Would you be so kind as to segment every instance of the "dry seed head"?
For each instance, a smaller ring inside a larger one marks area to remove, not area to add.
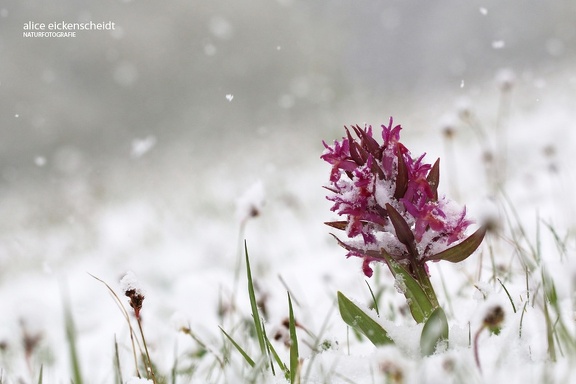
[[[404,374],[402,368],[398,365],[393,362],[389,361],[385,361],[379,364],[380,371],[387,377],[388,381],[389,380],[393,383],[404,383]]]
[[[505,91],[510,91],[514,85],[516,81],[516,76],[514,72],[512,70],[508,69],[502,69],[497,73],[496,80],[498,83],[502,91],[507,92]]]
[[[130,300],[130,305],[133,309],[136,317],[138,320],[140,317],[140,312],[145,296],[135,275],[132,271],[128,271],[120,281],[121,287],[125,294]]]
[[[499,305],[490,308],[486,314],[483,321],[484,325],[491,328],[499,327],[504,320],[505,314],[503,308]]]

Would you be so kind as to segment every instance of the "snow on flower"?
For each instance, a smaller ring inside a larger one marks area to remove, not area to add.
[[[465,237],[465,231],[472,222],[466,216],[466,209],[444,196],[438,196],[439,170],[439,159],[433,165],[424,161],[425,154],[413,158],[410,152],[400,141],[400,125],[394,126],[391,118],[388,126],[382,125],[382,145],[374,138],[372,126],[346,128],[346,136],[330,146],[324,142],[325,149],[321,158],[331,165],[330,184],[325,187],[332,193],[326,198],[333,202],[332,210],[347,220],[326,223],[331,226],[345,231],[348,241],[336,239],[348,252],[347,256],[356,256],[364,259],[363,272],[368,276],[372,276],[371,261],[383,261],[382,252],[386,252],[395,260],[405,264],[412,262],[422,263],[431,260],[461,261],[461,257],[452,255],[448,256],[441,253]],[[484,233],[479,233],[477,237],[481,239]]]

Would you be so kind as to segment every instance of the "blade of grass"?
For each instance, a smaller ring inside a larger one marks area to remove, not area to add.
[[[284,363],[283,363],[268,337],[266,336],[265,340],[266,340],[268,350],[270,354],[274,359],[274,360],[278,366],[285,374],[286,379],[289,379],[289,370]]]
[[[138,367],[137,346],[140,353],[142,350],[139,341],[136,336],[128,313],[122,302],[118,296],[112,288],[103,280],[89,273],[88,273],[91,277],[103,284],[108,290],[122,314],[129,328],[129,333],[131,341],[135,368],[137,377],[141,377]]]
[[[256,300],[251,271],[247,246],[246,240],[244,243],[245,257],[247,271],[248,289],[251,308],[254,324],[255,330],[257,335],[260,348],[263,355],[267,354],[266,353],[266,347],[265,338],[262,331],[262,327],[259,313]]]
[[[119,355],[118,343],[117,342],[116,335],[114,335],[114,367],[116,379],[117,384],[122,384],[124,381],[122,375],[120,360]]]
[[[40,368],[38,383],[38,384],[42,384],[43,382],[43,365],[41,365]]]
[[[366,285],[367,285],[371,295],[373,302],[373,307],[377,315],[380,316],[377,299],[376,298],[372,289],[369,283],[365,280]]]
[[[268,359],[270,368],[273,376],[277,375],[276,374],[274,366],[274,362],[273,358],[274,358],[271,352],[270,344],[268,338],[266,334],[265,324],[263,322],[262,324],[262,333],[265,339],[266,343],[266,355]]]
[[[290,293],[288,293],[289,315],[289,324],[290,342],[291,340],[290,349],[290,384],[300,383],[299,374],[299,356],[298,343],[296,331],[296,323],[295,321]]]
[[[504,290],[508,297],[513,309],[513,312],[516,313],[517,311],[515,305],[509,292],[505,286],[499,278],[497,278],[497,280],[500,284]]]
[[[231,336],[227,333],[220,327],[219,327],[222,332],[226,337],[233,345],[244,358],[251,367],[255,367],[255,363],[254,360],[250,358],[250,357]]]
[[[69,298],[64,293],[64,314],[66,337],[68,344],[69,354],[72,372],[73,382],[76,384],[82,384],[83,382],[77,349],[77,342],[76,338],[77,334],[70,306]]]

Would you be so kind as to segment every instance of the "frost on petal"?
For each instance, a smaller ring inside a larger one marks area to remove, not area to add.
[[[236,206],[236,216],[240,222],[244,222],[250,218],[258,216],[261,212],[265,203],[265,191],[263,182],[259,180],[251,185],[246,192],[237,199]]]

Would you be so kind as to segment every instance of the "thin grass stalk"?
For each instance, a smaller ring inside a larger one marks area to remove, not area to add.
[[[517,312],[516,307],[509,292],[505,286],[499,278],[497,278],[497,280],[500,284],[504,290],[510,302],[513,309],[514,314],[515,313]]]
[[[250,366],[253,367],[255,366],[255,362],[245,351],[225,330],[221,327],[219,327],[221,331],[226,337],[233,345],[238,351]]]
[[[43,382],[43,364],[41,364],[40,369],[38,381],[38,384],[42,384]]]
[[[261,323],[260,316],[255,295],[250,265],[247,244],[245,240],[244,245],[246,266],[247,272],[248,288],[249,296],[253,319],[255,330],[257,335],[260,348],[262,354],[265,355],[266,353],[266,346],[264,336],[262,333],[262,327]]]
[[[377,315],[380,316],[378,304],[377,300],[371,287],[367,280],[365,280],[365,282],[369,290],[373,303],[373,307]]]
[[[149,380],[150,378],[153,382],[155,384],[157,383],[153,365],[151,360],[146,341],[142,327],[141,320],[140,316],[137,316],[136,318],[143,345],[144,347],[146,359],[145,364],[146,362],[147,376]]]
[[[138,347],[138,351],[142,354],[142,350],[138,340],[135,336],[135,333],[131,322],[130,317],[121,300],[115,292],[106,282],[99,278],[89,273],[88,274],[96,280],[105,285],[105,286],[113,297],[114,301],[120,310],[124,318],[128,325],[132,348],[135,367],[135,371],[138,378],[142,378],[138,368],[138,362],[137,351],[136,347]]]
[[[73,317],[70,306],[70,302],[68,297],[65,293],[64,302],[64,311],[65,325],[66,337],[68,344],[70,361],[72,370],[72,374],[73,380],[75,384],[82,384],[83,382],[79,360],[77,348],[77,342],[76,337],[77,333],[74,322]]]
[[[119,355],[119,350],[116,335],[114,335],[114,368],[116,380],[117,384],[121,384],[124,382],[122,373],[120,360]]]
[[[300,374],[299,353],[298,342],[296,330],[296,323],[293,311],[292,303],[291,298],[289,293],[287,293],[288,297],[289,311],[289,322],[290,344],[290,384],[300,384]]]

